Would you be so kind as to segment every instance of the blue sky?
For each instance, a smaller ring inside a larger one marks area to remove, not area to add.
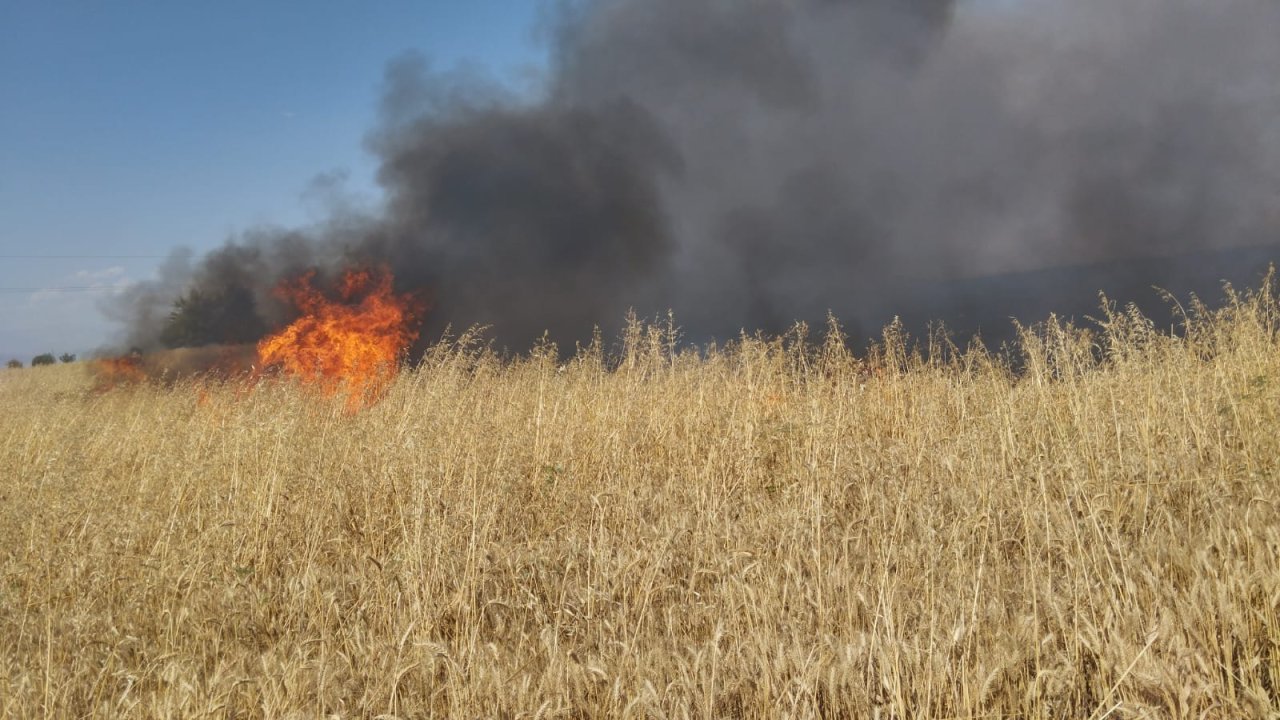
[[[104,291],[39,290],[45,288],[120,286],[151,275],[165,254],[180,244],[202,252],[257,224],[298,225],[315,218],[319,210],[303,196],[320,173],[346,172],[348,192],[373,194],[374,164],[362,147],[364,135],[373,126],[383,69],[390,58],[416,50],[442,68],[473,64],[515,85],[537,75],[544,56],[536,36],[536,0],[401,0],[282,2],[187,2],[0,0],[0,362],[47,351],[85,353],[109,339],[112,328],[95,308]]]

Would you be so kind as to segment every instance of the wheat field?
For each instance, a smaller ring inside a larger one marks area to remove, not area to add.
[[[83,365],[0,372],[0,705],[2,717],[875,718],[1280,718],[1280,306],[1269,283],[1257,292],[1231,294],[1221,310],[1190,306],[1178,333],[1160,332],[1135,312],[1105,308],[1084,328],[1050,319],[1004,350],[952,347],[940,335],[912,342],[893,326],[869,353],[850,354],[837,328],[686,351],[669,325],[633,325],[618,343],[590,346],[566,363],[553,347],[506,359],[467,338],[437,346],[362,412],[287,382],[177,382],[95,391]]]

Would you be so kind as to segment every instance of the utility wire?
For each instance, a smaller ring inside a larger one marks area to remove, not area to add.
[[[79,284],[79,286],[47,287],[0,287],[0,292],[97,292],[115,290],[125,290],[125,286],[114,286],[114,284]]]
[[[170,257],[167,255],[153,255],[147,254],[125,255],[53,255],[31,254],[0,254],[0,259],[65,259],[69,260],[76,259],[158,259]]]

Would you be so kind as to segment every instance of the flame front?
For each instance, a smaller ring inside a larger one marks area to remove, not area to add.
[[[346,385],[349,409],[358,409],[364,402],[378,398],[395,375],[399,360],[417,338],[417,327],[426,306],[413,294],[397,295],[393,292],[391,272],[384,270],[348,270],[336,286],[336,299],[331,299],[313,286],[315,271],[278,286],[277,295],[297,308],[302,315],[282,330],[261,340],[257,347],[259,363],[265,367],[278,367],[285,373],[320,387],[327,393],[335,393]]]
[[[134,385],[143,382],[146,378],[146,372],[143,366],[143,357],[137,353],[131,353],[125,356],[102,358],[93,361],[91,368],[96,378],[94,388],[97,392],[104,392],[120,386]]]

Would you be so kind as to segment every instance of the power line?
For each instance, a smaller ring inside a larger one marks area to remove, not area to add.
[[[6,254],[0,255],[0,259],[62,259],[67,260],[90,259],[158,259],[170,257],[166,255],[137,254],[131,255],[60,255],[38,254]]]
[[[134,286],[96,285],[98,286],[64,286],[42,287],[0,287],[0,293],[69,292],[87,292],[110,291],[126,290]]]

